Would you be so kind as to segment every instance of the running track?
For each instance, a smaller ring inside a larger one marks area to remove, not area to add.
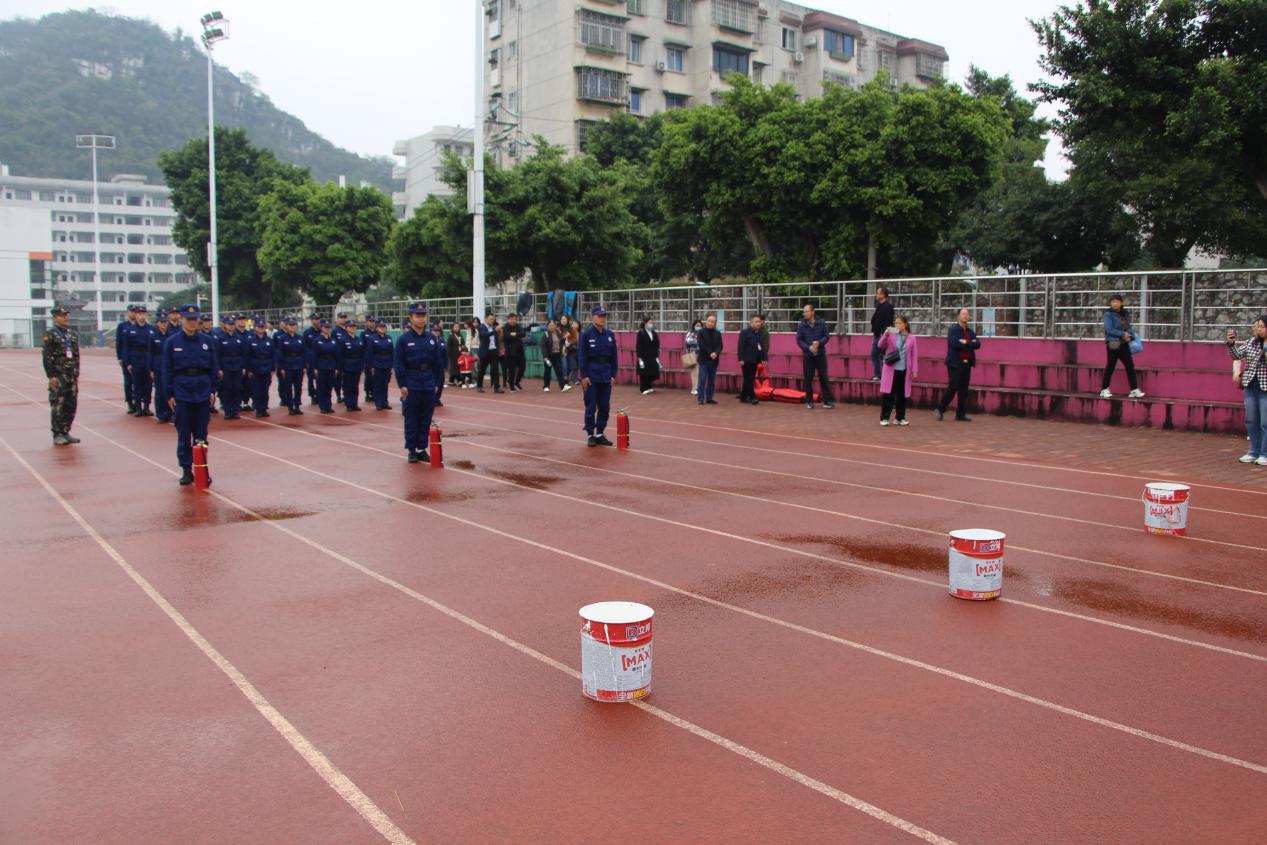
[[[0,498],[8,546],[0,592],[0,768],[0,842],[219,843],[689,842],[1260,843],[1267,828],[1267,495],[1262,476],[1223,465],[1236,440],[980,418],[969,431],[915,412],[910,429],[880,430],[869,407],[814,414],[793,406],[697,408],[688,396],[616,390],[634,418],[633,451],[584,449],[577,392],[496,396],[449,390],[441,413],[447,468],[406,465],[397,412],[212,421],[212,493],[177,487],[172,429],[123,415],[113,359],[87,355],[74,447],[51,449],[37,355],[0,354]],[[611,597],[642,601],[657,609],[655,691],[644,705],[599,705],[580,698],[576,608]],[[989,526],[1009,534],[1004,601],[976,605],[945,595],[946,530]],[[1195,486],[1191,539],[1149,537],[1141,531],[1143,480],[1177,472]]]

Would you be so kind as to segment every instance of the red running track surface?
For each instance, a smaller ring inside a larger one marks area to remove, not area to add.
[[[1261,842],[1267,820],[1267,496],[1262,473],[1227,466],[1240,444],[1221,438],[993,419],[957,426],[917,414],[910,429],[881,430],[868,407],[810,413],[796,406],[696,406],[689,396],[616,390],[633,417],[632,451],[584,448],[579,392],[496,396],[449,389],[438,419],[445,432],[445,470],[405,463],[397,411],[212,422],[210,494],[175,485],[173,429],[124,415],[113,360],[86,356],[75,447],[51,448],[37,356],[0,354],[0,499],[9,547],[0,597],[0,767],[0,842],[193,842]],[[656,609],[654,692],[645,705],[598,705],[579,696],[577,608],[605,598],[643,601]],[[1009,534],[1004,601],[969,604],[946,595],[946,531],[987,526]],[[1146,478],[1194,484],[1190,538],[1145,536],[1139,497]]]

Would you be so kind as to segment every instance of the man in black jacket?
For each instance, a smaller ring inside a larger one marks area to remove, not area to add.
[[[738,343],[738,356],[742,370],[742,385],[738,400],[755,405],[760,403],[755,395],[755,379],[758,365],[768,359],[768,350],[765,343],[763,330],[764,318],[760,315],[751,317],[749,326],[741,331]]]
[[[934,411],[938,421],[942,420],[952,400],[957,400],[955,421],[972,421],[967,415],[971,372],[975,364],[976,351],[982,345],[969,324],[971,313],[968,308],[960,309],[957,323],[950,327],[947,338],[947,354],[945,361],[948,371],[948,388]]]
[[[519,315],[513,312],[507,316],[507,322],[502,331],[502,338],[505,355],[504,359],[505,381],[510,391],[514,392],[522,390],[521,382],[526,366],[524,343],[525,332],[524,327],[519,324]]]
[[[697,398],[699,404],[719,404],[713,399],[717,371],[723,349],[723,337],[716,327],[718,322],[716,315],[708,315],[705,325],[697,334],[699,340],[698,363],[700,370]]]
[[[882,357],[879,350],[879,343],[886,330],[895,324],[895,310],[886,287],[880,287],[876,293],[876,306],[871,319],[871,329],[873,337],[873,342],[871,348],[871,358],[873,365],[873,381],[879,381],[882,373]]]

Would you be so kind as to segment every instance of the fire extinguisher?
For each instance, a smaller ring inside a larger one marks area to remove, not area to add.
[[[211,478],[209,474],[208,455],[208,445],[202,441],[196,441],[193,446],[193,463],[194,483],[195,489],[207,489],[211,483]]]
[[[628,415],[624,409],[617,411],[617,448],[620,450],[627,450],[630,445],[630,421]]]
[[[439,468],[443,467],[443,456],[442,431],[433,423],[429,433],[429,456],[431,468]]]

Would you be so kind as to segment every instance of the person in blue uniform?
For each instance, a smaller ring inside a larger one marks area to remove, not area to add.
[[[115,332],[115,349],[123,380],[123,386],[126,407],[129,414],[134,414],[136,409],[134,404],[132,380],[124,355],[124,338],[129,328],[133,325],[137,306],[128,305],[125,318],[117,324]]]
[[[437,386],[442,383],[447,362],[447,353],[443,344],[434,337],[427,324],[427,307],[421,302],[410,304],[410,325],[396,341],[393,361],[395,374],[400,390],[403,409],[405,446],[410,464],[429,460],[426,450],[435,407]]]
[[[588,447],[614,445],[604,434],[609,417],[612,383],[617,367],[617,347],[615,335],[606,328],[607,312],[601,304],[591,310],[592,325],[583,331],[579,337],[578,360],[585,405],[585,427]]]
[[[283,327],[274,340],[275,366],[278,376],[282,405],[288,408],[288,415],[302,415],[301,407],[304,375],[306,368],[306,356],[307,344],[297,330],[297,319],[287,316],[282,322]]]
[[[154,411],[158,425],[172,422],[173,414],[168,404],[162,365],[163,348],[167,340],[175,334],[170,328],[168,311],[159,310],[154,330],[150,338],[146,367],[154,383]]]
[[[321,318],[316,312],[309,315],[310,326],[304,330],[301,336],[305,343],[305,355],[307,359],[311,351],[312,340],[321,335]],[[316,392],[316,370],[309,365],[306,369],[307,389],[309,404],[317,405]]]
[[[373,338],[377,336],[377,319],[372,315],[367,315],[365,319],[365,327],[360,333],[361,340],[365,347],[368,361],[368,348]],[[365,367],[364,390],[364,401],[368,403],[374,401],[372,380],[367,363]]]
[[[177,309],[173,308],[166,312],[168,316],[168,323],[167,336],[171,336],[180,331],[181,331],[181,319]]]
[[[173,413],[177,436],[177,460],[183,471],[179,483],[184,486],[192,483],[193,446],[197,443],[206,444],[211,405],[214,401],[220,367],[215,340],[199,330],[200,311],[196,305],[188,304],[181,307],[182,331],[166,340],[162,357],[163,379],[168,407]]]
[[[365,356],[366,380],[371,387],[373,404],[379,410],[391,410],[388,395],[394,363],[394,344],[387,332],[386,322],[377,323],[377,331],[366,340]]]
[[[232,317],[226,316],[222,318],[222,330],[212,337],[216,344],[218,361],[222,369],[219,381],[219,392],[225,421],[239,418],[241,408],[245,345],[246,339],[237,333],[236,322]]]
[[[154,416],[150,409],[153,386],[149,366],[149,348],[152,336],[157,332],[148,322],[148,312],[144,306],[136,306],[134,313],[134,321],[126,327],[119,343],[122,347],[125,372],[130,378],[132,386],[132,396],[133,414],[138,417]]]
[[[320,333],[311,341],[309,351],[309,366],[316,374],[316,397],[321,414],[333,414],[331,395],[337,381],[341,365],[341,345],[332,335],[329,321],[323,319],[320,323]]]
[[[267,334],[267,325],[262,316],[254,318],[254,332],[246,343],[245,356],[245,367],[250,375],[250,387],[252,394],[252,407],[257,418],[269,417],[268,406],[275,356],[274,340]]]
[[[234,315],[235,333],[239,338],[243,352],[244,366],[242,376],[242,382],[239,393],[240,397],[240,410],[252,410],[253,402],[252,373],[245,365],[246,350],[252,336],[252,330],[248,325],[248,320],[246,315],[239,313]]]
[[[347,312],[338,312],[331,331],[331,335],[342,347],[342,342],[349,333],[349,318]],[[337,404],[347,405],[349,400],[344,394],[342,374],[335,379],[334,392]],[[355,404],[354,396],[351,403]]]
[[[360,380],[364,367],[366,347],[362,336],[356,330],[355,324],[350,322],[345,325],[339,340],[341,348],[341,379],[343,387],[342,393],[345,407],[348,412],[360,412],[361,408],[359,403],[360,391]]]

